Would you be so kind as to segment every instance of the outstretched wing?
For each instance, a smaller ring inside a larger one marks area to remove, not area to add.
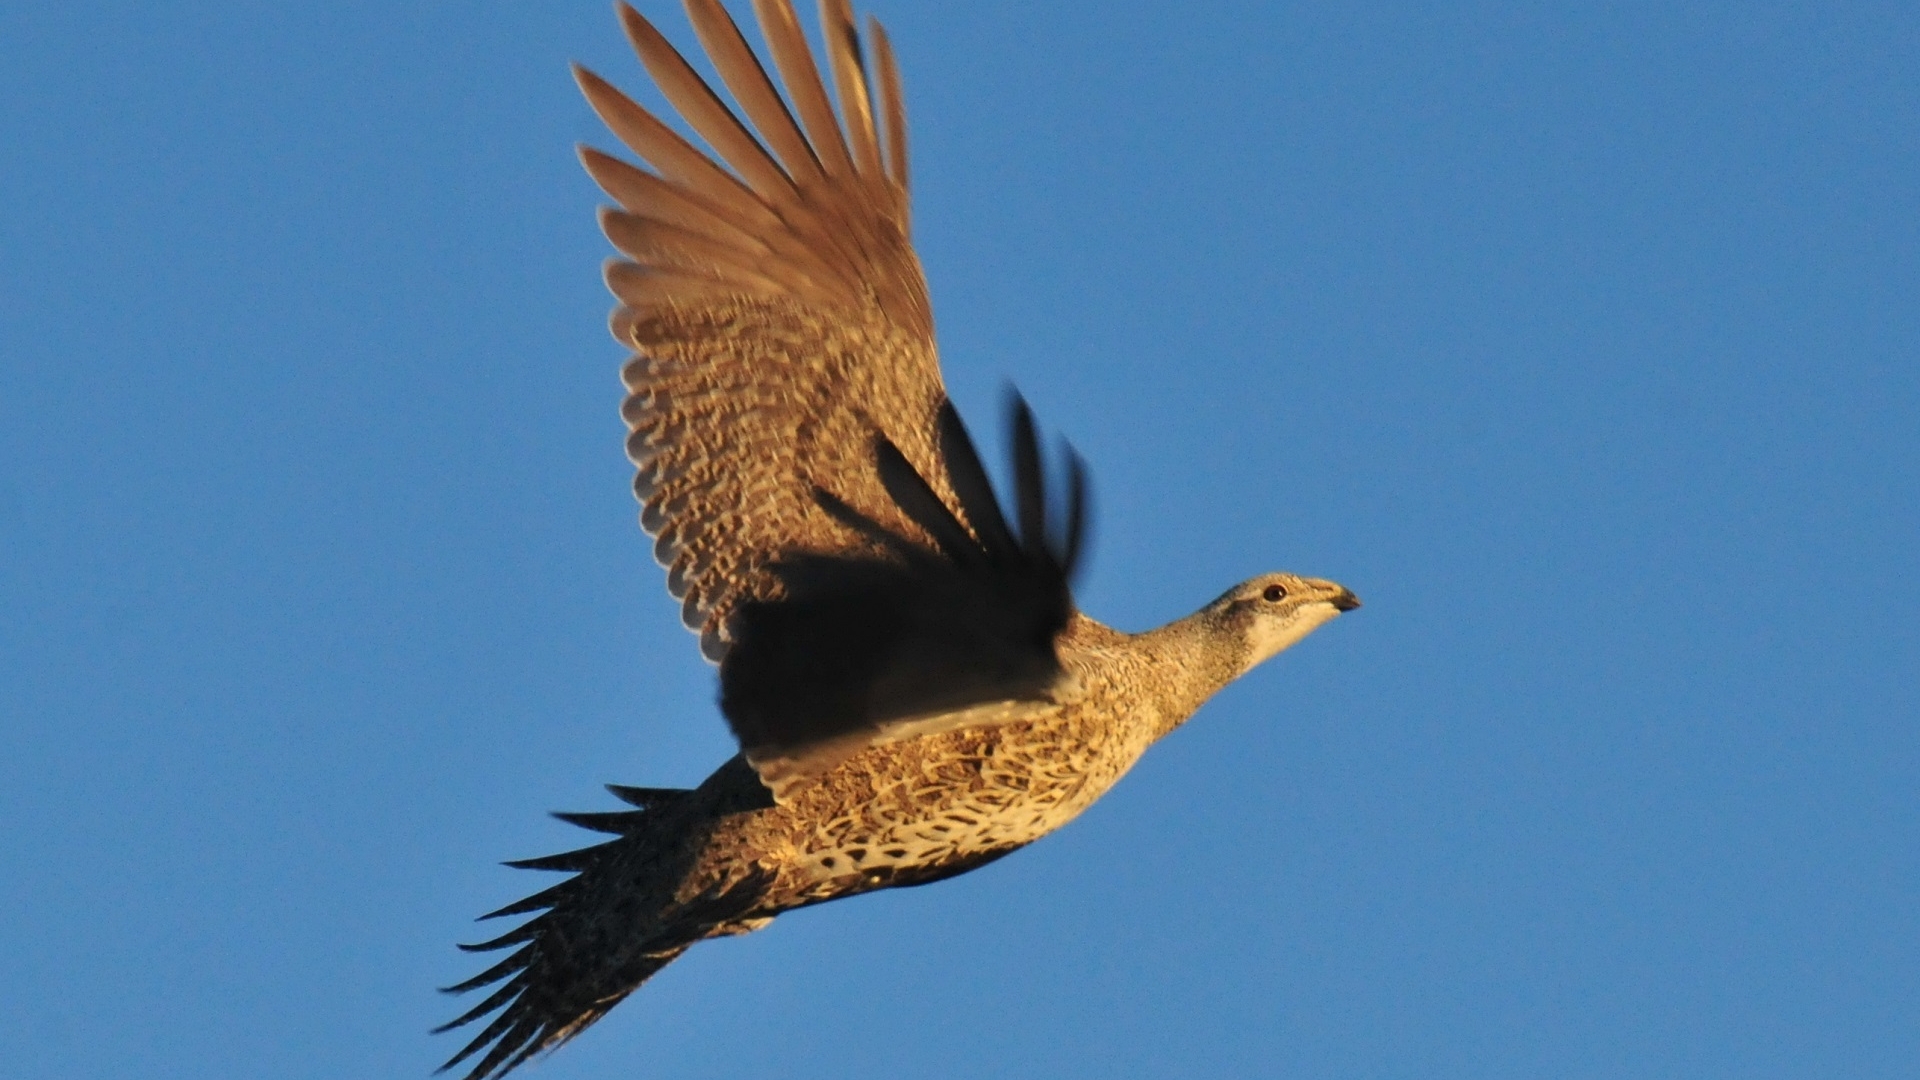
[[[645,19],[623,4],[619,12],[637,53],[669,101],[719,158],[710,158],[593,74],[578,72],[583,89],[610,129],[657,171],[649,173],[589,149],[585,165],[622,208],[604,213],[605,232],[629,260],[610,263],[606,278],[621,301],[612,328],[637,354],[626,367],[628,440],[645,527],[705,656],[721,665],[722,707],[749,760],[776,792],[873,741],[968,724],[1009,720],[1048,700],[1060,673],[1052,642],[1073,610],[1067,584],[1082,515],[1075,508],[1065,544],[1050,538],[1037,442],[1024,403],[1013,410],[1021,536],[1008,529],[978,458],[941,388],[923,277],[909,243],[905,131],[897,73],[882,31],[869,25],[879,64],[878,111],[846,0],[821,0],[822,20],[840,108],[837,116],[788,0],[754,0],[785,94],[784,98],[717,0],[685,0],[695,30],[750,128]],[[1074,461],[1071,504],[1080,508],[1084,482]]]
[[[603,212],[603,230],[627,259],[609,263],[606,281],[621,301],[612,318],[613,333],[638,354],[626,365],[628,444],[646,528],[688,626],[699,632],[703,654],[718,663],[735,640],[730,616],[742,602],[781,594],[769,564],[795,553],[844,554],[868,542],[821,506],[814,491],[828,490],[850,504],[879,508],[886,526],[912,534],[913,524],[889,512],[872,453],[876,437],[888,440],[924,475],[938,477],[935,419],[943,400],[924,280],[909,240],[905,128],[897,73],[883,32],[869,24],[880,76],[872,86],[846,0],[824,0],[822,13],[839,110],[837,117],[789,0],[755,0],[755,9],[787,97],[783,97],[718,0],[687,0],[688,14],[723,84],[751,122],[750,129],[646,20],[623,4],[619,15],[643,63],[679,114],[714,151],[714,160],[589,71],[575,72],[589,101],[615,134],[656,171],[647,172],[591,149],[581,152],[588,171],[621,207]],[[875,130],[875,97],[886,137]]]
[[[1084,467],[1067,451],[1068,494],[1061,506],[1049,508],[1043,464],[1031,412],[1015,394],[1010,403],[1018,534],[1006,521],[966,429],[951,404],[942,404],[938,420],[938,445],[947,480],[971,531],[895,446],[880,436],[873,449],[875,466],[889,503],[932,542],[921,544],[823,489],[816,494],[821,507],[884,554],[790,554],[769,565],[782,594],[744,603],[736,615],[737,644],[721,665],[721,706],[751,765],[780,800],[793,782],[820,774],[867,744],[1019,718],[1034,708],[1050,708],[1065,684],[1054,641],[1074,613],[1069,583],[1083,546],[1088,508]]]

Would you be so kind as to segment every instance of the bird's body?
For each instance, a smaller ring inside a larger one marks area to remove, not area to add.
[[[448,1028],[501,1012],[448,1066],[484,1050],[468,1077],[495,1076],[574,1035],[699,940],[760,929],[781,912],[877,889],[929,883],[985,864],[1064,826],[1107,792],[1155,741],[1182,723],[1219,689],[1358,601],[1334,582],[1275,573],[1240,584],[1191,616],[1145,634],[1120,633],[1076,611],[1068,588],[1086,519],[1083,472],[1069,453],[1067,500],[1049,506],[1045,464],[1025,404],[1012,408],[1015,520],[1009,521],[940,382],[924,285],[907,236],[905,126],[890,49],[873,26],[878,85],[870,85],[845,0],[822,0],[839,121],[786,0],[755,2],[788,97],[784,101],[717,0],[687,0],[704,46],[756,130],[738,120],[646,21],[623,7],[629,37],[671,101],[732,169],[730,174],[595,76],[579,73],[590,102],[657,175],[586,150],[587,168],[624,207],[602,217],[609,238],[633,261],[610,264],[615,336],[636,351],[623,373],[641,519],[704,655],[720,666],[721,708],[743,749],[694,790],[612,788],[633,810],[559,816],[614,838],[591,848],[512,864],[575,875],[494,915],[540,914],[476,950],[513,949],[504,960],[450,991],[503,984]]]
[[[1071,821],[1113,786],[1159,736],[1183,720],[1226,680],[1188,666],[1176,641],[1163,641],[1143,648],[1132,639],[1081,615],[1061,634],[1060,651],[1075,690],[1072,697],[1002,723],[969,726],[866,747],[802,789],[785,805],[770,805],[738,820],[738,847],[772,876],[766,914],[887,886],[924,883],[975,866],[1032,842]]]

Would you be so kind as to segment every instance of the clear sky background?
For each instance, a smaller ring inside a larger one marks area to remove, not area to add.
[[[1910,3],[1589,4],[1583,14],[1518,4],[886,3],[912,117],[917,230],[954,397],[985,428],[1009,378],[1092,462],[1100,515],[1083,608],[1128,630],[1182,615],[1245,575],[1284,568],[1346,582],[1367,605],[1225,692],[1075,825],[964,879],[796,912],[759,935],[701,946],[529,1077],[1910,1077],[1920,1045],[1920,10]],[[692,786],[731,752],[712,688],[634,520],[591,188],[571,145],[608,144],[566,73],[576,58],[634,89],[645,82],[604,2],[5,5],[0,23],[0,1072],[28,1078],[423,1077],[458,1044],[425,1032],[454,1011],[432,988],[471,975],[472,918],[553,879],[495,865],[587,839],[543,812],[614,807],[599,782]],[[674,41],[693,41],[677,9],[648,3]]]

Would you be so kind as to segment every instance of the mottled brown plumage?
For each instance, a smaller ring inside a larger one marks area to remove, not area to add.
[[[677,111],[715,153],[711,158],[593,74],[575,72],[591,105],[652,173],[589,149],[582,161],[621,209],[603,212],[603,229],[627,260],[609,263],[614,335],[636,353],[622,374],[641,519],[704,655],[719,665],[722,709],[743,750],[693,791],[612,787],[633,810],[560,816],[615,838],[592,848],[511,864],[574,876],[487,917],[539,914],[473,951],[512,949],[507,958],[450,991],[501,985],[447,1029],[499,1013],[446,1067],[477,1057],[468,1078],[497,1076],[579,1032],[697,941],[760,928],[782,911],[881,888],[925,883],[978,867],[1065,824],[1108,790],[1142,753],[1222,686],[1358,601],[1335,583],[1275,573],[1239,585],[1192,616],[1143,635],[1120,634],[1076,612],[1069,591],[1085,520],[1084,474],[1069,451],[1064,497],[1051,499],[1031,416],[1016,399],[1011,411],[1015,519],[1009,523],[940,381],[924,280],[910,244],[904,110],[893,56],[877,23],[868,26],[880,77],[868,73],[846,0],[821,0],[836,111],[788,0],[753,0],[784,97],[717,0],[685,0],[690,19],[744,123],[645,19],[623,5],[619,14],[641,60]]]

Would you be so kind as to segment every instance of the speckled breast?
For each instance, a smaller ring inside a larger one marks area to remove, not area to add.
[[[1150,739],[1134,725],[1094,720],[1101,710],[1069,705],[1050,715],[988,727],[953,731],[867,748],[799,794],[792,804],[769,813],[785,820],[789,842],[779,874],[796,906],[884,887],[922,884],[969,870],[1033,841],[1067,823],[1104,794],[1140,756]]]

